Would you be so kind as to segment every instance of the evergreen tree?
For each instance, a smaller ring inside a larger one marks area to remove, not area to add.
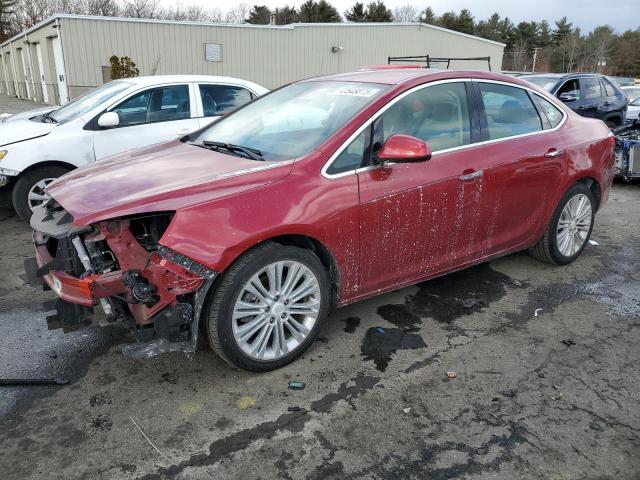
[[[342,19],[338,11],[330,4],[325,0],[321,0],[317,1],[313,0],[308,0],[302,4],[299,9],[299,21],[305,23],[332,23],[341,22]]]
[[[473,34],[475,30],[475,24],[474,17],[468,9],[462,9],[458,15],[455,22],[455,26],[454,30],[464,33]]]
[[[437,23],[437,18],[433,10],[429,5],[421,14],[420,17],[420,22],[423,23],[427,24],[436,25]]]
[[[290,7],[286,5],[281,8],[276,8],[275,12],[275,16],[276,24],[281,25],[287,25],[298,21],[298,13],[294,7]]]
[[[366,14],[364,4],[359,2],[356,2],[351,9],[344,12],[345,17],[347,21],[352,22],[362,22],[366,21]]]
[[[247,19],[246,22],[252,24],[269,24],[271,19],[271,10],[267,6],[263,5],[254,5],[251,10]]]
[[[392,13],[381,0],[377,0],[379,1],[369,3],[367,7],[366,16],[366,22],[390,22],[394,19]]]

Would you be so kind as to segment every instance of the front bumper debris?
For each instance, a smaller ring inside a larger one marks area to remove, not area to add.
[[[37,209],[30,222],[34,229],[33,240],[36,257],[25,262],[25,271],[30,284],[52,289],[58,296],[58,314],[48,321],[50,328],[63,328],[66,332],[90,323],[94,306],[100,305],[105,313],[113,320],[122,320],[130,326],[141,343],[127,345],[122,352],[131,357],[149,356],[168,351],[194,352],[197,341],[199,320],[206,293],[218,273],[152,240],[146,226],[132,219],[101,222],[95,225],[83,227],[74,226],[72,217],[52,199],[42,208]],[[153,214],[144,218],[144,222],[153,222]]]

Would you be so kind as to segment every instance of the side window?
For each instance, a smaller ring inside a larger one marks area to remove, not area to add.
[[[569,93],[574,96],[575,96],[578,101],[581,97],[581,94],[579,81],[577,79],[573,79],[567,81],[561,86],[556,95],[558,97],[564,93]]]
[[[437,151],[469,144],[470,140],[470,122],[465,84],[456,82],[436,85],[426,87],[406,96],[391,106],[376,122],[375,128],[382,131],[383,143],[393,134],[404,134],[416,137],[428,143],[432,151]]]
[[[496,139],[524,134],[542,130],[542,121],[526,90],[516,87],[498,84],[479,82],[479,86],[485,108],[489,133],[489,139]]]
[[[601,80],[604,86],[605,92],[606,92],[606,96],[615,96],[616,94],[615,88],[613,86],[607,79],[603,78]]]
[[[594,77],[587,77],[582,79],[582,86],[584,90],[585,99],[593,99],[602,97],[602,90],[600,84],[599,79]]]
[[[144,91],[131,97],[112,109],[120,118],[120,127],[185,119],[190,117],[190,103],[188,86],[184,85],[177,85],[173,86],[161,87]]]
[[[561,121],[563,117],[563,112],[547,100],[537,95],[536,97],[538,104],[548,120],[551,128],[555,128]]]
[[[212,116],[221,115],[252,100],[252,93],[242,87],[219,85],[199,85],[199,89],[205,117]]]
[[[327,174],[336,174],[354,170],[364,165],[364,158],[366,155],[370,142],[369,140],[371,128],[369,127],[362,132],[351,142],[347,148],[343,150],[339,156],[335,159],[327,169]]]

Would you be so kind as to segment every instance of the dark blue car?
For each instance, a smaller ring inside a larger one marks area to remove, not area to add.
[[[554,95],[574,111],[582,116],[602,119],[611,129],[623,124],[627,107],[627,99],[618,87],[609,79],[603,75],[579,73],[573,74],[540,74],[524,75],[520,77],[530,82]]]

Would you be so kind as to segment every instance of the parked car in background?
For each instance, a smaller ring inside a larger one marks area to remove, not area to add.
[[[640,98],[640,85],[636,85],[638,86],[624,86],[620,88],[623,93],[627,98],[629,103],[633,102],[635,99]]]
[[[33,267],[63,300],[59,312],[106,302],[106,312],[121,312],[135,327],[146,352],[163,350],[171,342],[194,349],[201,321],[210,346],[230,363],[251,370],[271,370],[296,359],[312,342],[331,309],[529,247],[536,258],[559,266],[574,261],[588,244],[595,213],[607,198],[613,174],[614,136],[602,122],[580,117],[546,93],[524,80],[488,72],[429,71],[421,68],[359,72],[311,79],[294,83],[260,98],[199,131],[177,140],[121,155],[72,172],[47,187],[52,198],[32,214],[37,262]],[[67,314],[67,321],[78,323],[77,316]]]
[[[632,123],[636,121],[640,118],[640,97],[638,97],[629,104],[627,110],[625,119],[625,123],[628,124]]]
[[[581,116],[595,118],[602,120],[611,128],[619,126],[624,122],[627,105],[627,99],[615,83],[603,75],[577,73],[573,74],[536,74],[519,77],[530,82],[547,91],[558,98],[570,108]]]
[[[28,220],[34,207],[46,200],[44,189],[51,181],[73,169],[121,152],[180,137],[206,125],[214,119],[238,107],[265,93],[266,89],[254,83],[229,77],[172,75],[129,78],[110,82],[54,110],[50,109],[35,115],[28,115],[0,124],[0,187],[12,189],[12,200],[15,210],[22,219]]]

